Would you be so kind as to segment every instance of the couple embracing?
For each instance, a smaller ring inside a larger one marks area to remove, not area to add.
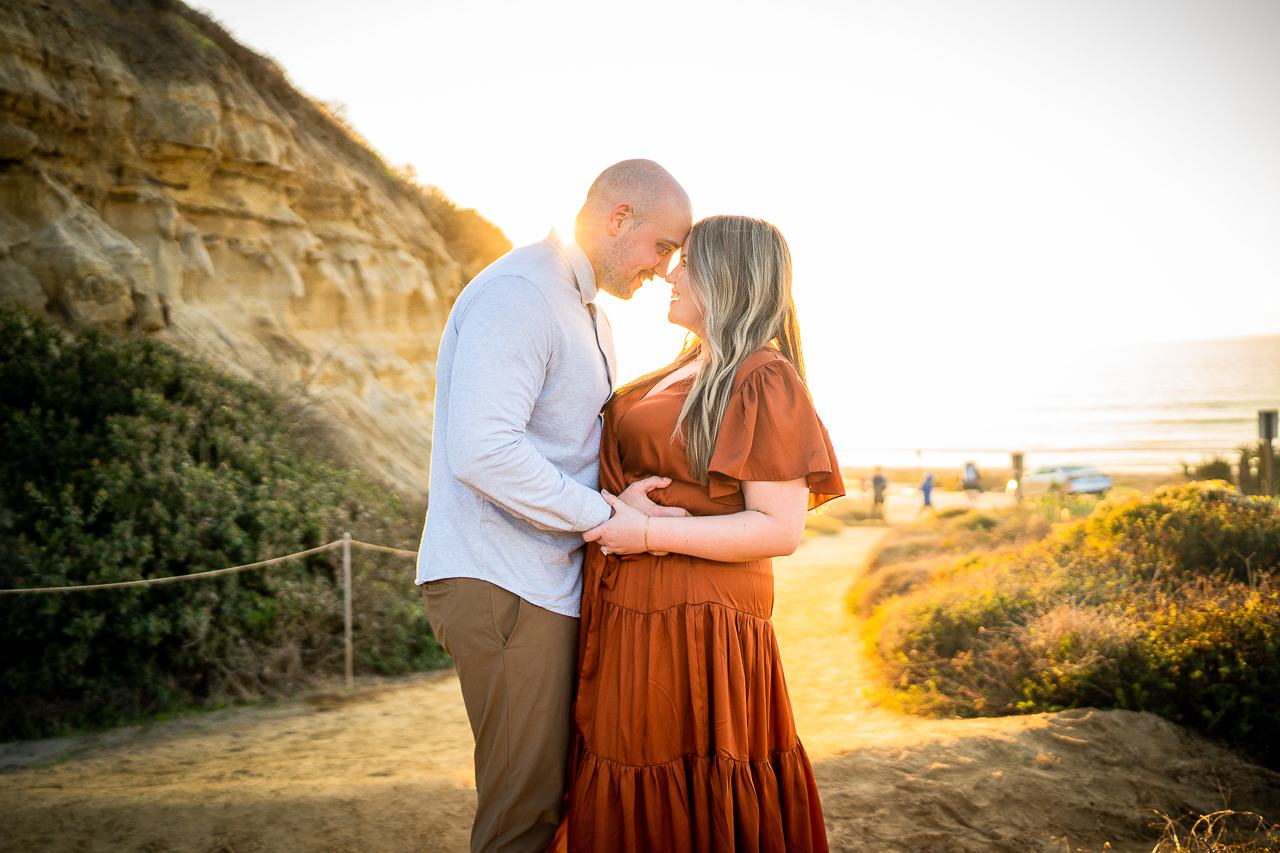
[[[770,616],[774,597],[771,559],[796,550],[807,511],[845,492],[832,446],[807,393],[791,287],[790,251],[778,230],[762,220],[720,215],[693,223],[689,197],[671,175],[652,161],[630,160],[609,167],[591,186],[572,235],[556,234],[498,259],[465,288],[452,309],[439,349],[430,497],[417,574],[431,627],[455,663],[474,737],[478,806],[472,833],[472,853],[528,851],[826,851],[824,822],[809,761],[797,736]],[[692,332],[691,343],[665,368],[617,389],[612,334],[594,296],[602,289],[625,300],[655,275],[673,287],[668,319]]]

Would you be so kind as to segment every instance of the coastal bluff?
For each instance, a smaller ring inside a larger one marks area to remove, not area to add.
[[[325,442],[347,461],[408,496],[427,492],[436,348],[450,307],[466,281],[511,245],[494,225],[391,167],[330,109],[300,93],[274,62],[242,46],[213,20],[175,0],[9,0],[0,6],[0,303],[18,302],[67,324],[90,324],[125,333],[152,335],[229,372],[286,393],[297,402],[298,417],[325,432]]]

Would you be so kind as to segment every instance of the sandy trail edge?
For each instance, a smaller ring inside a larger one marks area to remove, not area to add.
[[[865,691],[870,675],[854,621],[844,610],[844,593],[884,530],[853,527],[836,536],[808,540],[794,557],[778,561],[775,618],[799,728],[815,766],[833,850],[944,853],[1083,850],[1150,851],[1156,835],[1151,809],[1174,815],[1231,806],[1280,816],[1280,777],[1148,714],[1090,711],[985,720],[929,720],[900,716],[873,706]],[[193,716],[168,723],[86,737],[0,746],[0,802],[4,815],[0,851],[116,851],[218,853],[289,851],[421,853],[466,850],[474,793],[471,783],[471,737],[455,676],[447,673],[364,687],[352,697],[330,695],[297,702]]]

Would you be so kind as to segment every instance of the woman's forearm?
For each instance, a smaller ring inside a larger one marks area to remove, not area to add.
[[[808,501],[808,489],[804,478],[788,481],[742,482],[745,510],[727,515],[691,517],[650,517],[607,492],[603,495],[615,511],[614,518],[583,535],[587,543],[595,543],[606,553],[629,554],[644,552],[671,552],[724,562],[743,562],[793,554],[801,540]]]
[[[678,518],[650,518],[647,522],[647,550],[659,552],[665,551],[725,562],[744,562],[788,555],[796,550],[803,536],[804,514],[797,519],[772,517],[756,510],[745,510],[731,515]]]

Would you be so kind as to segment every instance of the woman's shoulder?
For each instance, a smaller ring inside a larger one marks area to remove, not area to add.
[[[757,351],[744,359],[735,375],[734,390],[740,390],[749,382],[767,382],[771,380],[780,381],[788,384],[793,381],[802,384],[798,373],[793,365],[779,350],[771,346]]]

